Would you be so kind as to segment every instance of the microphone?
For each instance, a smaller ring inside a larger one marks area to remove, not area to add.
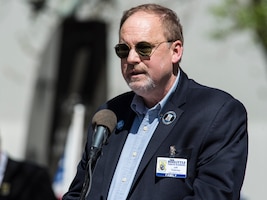
[[[92,138],[92,142],[89,157],[89,161],[91,158],[93,162],[96,160],[99,155],[100,151],[101,150],[103,145],[106,143],[107,139],[113,131],[114,130],[117,123],[117,118],[114,112],[108,109],[102,109],[95,114],[92,120],[92,124],[94,127],[94,132]]]
[[[91,148],[90,149],[88,162],[86,167],[86,171],[85,178],[82,190],[80,196],[80,200],[85,200],[89,193],[91,188],[92,180],[92,172],[95,166],[97,160],[101,151],[103,145],[106,143],[107,139],[113,131],[114,130],[117,123],[117,118],[114,112],[108,109],[105,109],[98,111],[94,116],[92,120],[92,124],[94,128],[94,132],[93,132]]]

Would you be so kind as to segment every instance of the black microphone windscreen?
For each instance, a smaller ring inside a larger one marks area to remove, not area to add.
[[[108,109],[103,109],[99,111],[98,111],[94,116],[92,120],[92,124],[95,125],[100,125],[104,126],[108,128],[110,133],[113,131],[117,123],[117,118],[114,112]]]

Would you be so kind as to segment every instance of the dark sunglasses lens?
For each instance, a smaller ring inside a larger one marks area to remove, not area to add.
[[[125,44],[118,44],[115,46],[115,50],[118,57],[123,58],[127,58],[130,50],[128,46]]]
[[[137,43],[135,47],[138,54],[142,56],[150,56],[152,51],[153,47],[152,45],[146,42],[139,42],[141,43]]]

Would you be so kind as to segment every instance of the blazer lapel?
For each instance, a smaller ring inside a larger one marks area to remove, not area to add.
[[[144,169],[149,162],[150,160],[156,152],[159,147],[160,147],[162,143],[169,134],[173,128],[174,126],[178,121],[180,117],[183,112],[182,110],[169,105],[164,109],[167,113],[169,111],[173,111],[176,113],[176,117],[173,122],[169,124],[165,124],[163,123],[163,119],[161,118],[157,128],[156,129],[146,149],[142,159],[135,177],[133,182],[132,187],[136,184],[136,182]]]
[[[138,169],[132,185],[131,190],[133,189],[135,184],[137,184],[137,181],[142,173],[142,172],[165,139],[171,132],[171,131],[175,125],[179,120],[179,119],[184,111],[180,108],[186,101],[186,89],[188,86],[188,78],[186,74],[181,70],[181,75],[179,83],[177,88],[173,95],[171,96],[169,100],[163,108],[161,112],[161,116],[162,116],[156,129],[150,141],[144,154]],[[164,123],[164,115],[169,112],[173,112],[176,116],[174,120],[169,123]]]

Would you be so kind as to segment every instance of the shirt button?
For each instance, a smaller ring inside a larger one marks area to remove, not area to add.
[[[122,182],[126,182],[127,180],[127,178],[122,178]]]
[[[137,152],[133,152],[132,156],[135,157],[137,156]]]
[[[147,125],[146,127],[145,125],[143,128],[144,131],[147,131],[148,129]]]

